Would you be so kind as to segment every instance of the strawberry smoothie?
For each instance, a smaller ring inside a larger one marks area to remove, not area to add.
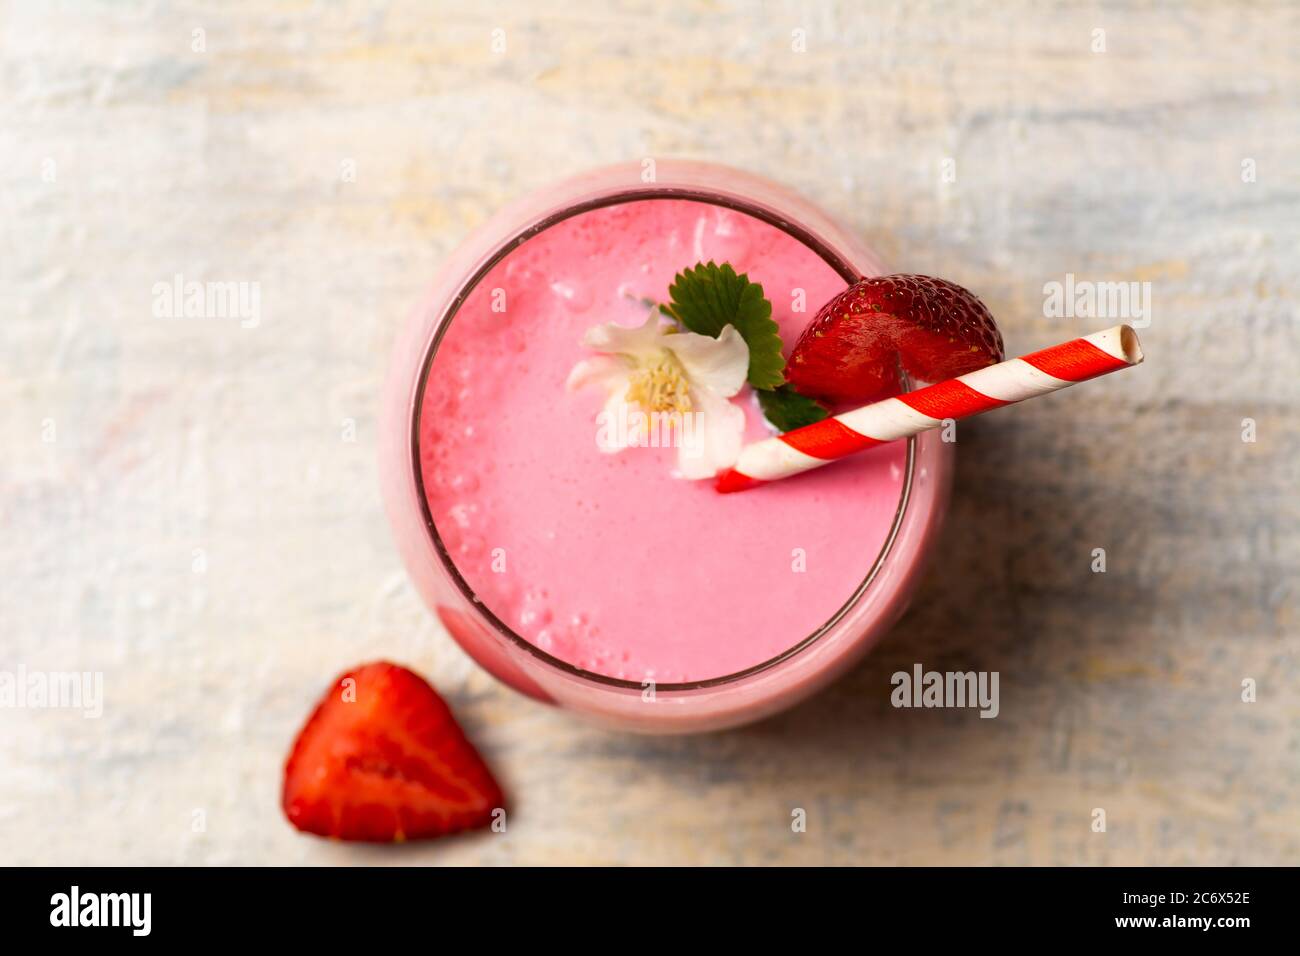
[[[611,321],[634,327],[646,319],[646,300],[663,301],[675,272],[702,260],[726,261],[764,287],[784,341],[793,344],[817,306],[845,288],[845,281],[809,248],[783,231],[739,212],[691,200],[651,199],[610,206],[576,215],[530,239],[493,268],[461,308],[434,356],[420,417],[421,468],[432,518],[459,572],[487,608],[531,644],[581,669],[616,678],[674,683],[724,677],[778,656],[831,619],[866,577],[893,523],[902,488],[905,445],[899,442],[867,453],[850,464],[744,496],[719,496],[710,482],[673,478],[674,448],[637,447],[606,455],[595,442],[603,396],[594,390],[568,392],[564,380],[584,353],[579,344],[588,326]],[[747,389],[738,397],[751,441],[773,434]]]
[[[383,454],[389,508],[405,559],[424,595],[462,646],[498,677],[524,692],[641,730],[695,730],[741,723],[786,706],[841,672],[902,612],[946,498],[950,453],[931,436],[886,445],[816,472],[741,495],[718,495],[711,481],[678,477],[673,447],[632,447],[611,455],[597,444],[598,417],[606,396],[598,390],[565,388],[571,369],[590,353],[581,344],[587,330],[607,322],[634,328],[647,320],[648,302],[664,302],[675,273],[702,261],[727,262],[763,287],[787,353],[821,304],[846,288],[850,277],[877,269],[874,259],[813,210],[761,180],[694,164],[670,168],[677,183],[709,185],[697,192],[627,186],[632,169],[605,172],[556,190],[579,201],[500,246],[502,223],[526,223],[549,204],[535,197],[522,218],[516,208],[461,250],[395,357]],[[773,435],[747,385],[730,401],[743,411],[746,442]],[[788,225],[773,196],[818,228],[815,233]],[[601,185],[626,176],[616,200]],[[463,284],[475,265],[478,282]]]

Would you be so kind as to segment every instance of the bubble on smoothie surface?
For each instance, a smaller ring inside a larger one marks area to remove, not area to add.
[[[592,306],[592,293],[586,285],[573,280],[564,279],[552,282],[550,287],[555,296],[563,303],[565,307],[574,312],[584,312]]]
[[[477,490],[479,486],[479,480],[475,475],[468,473],[461,472],[452,475],[448,481],[448,486],[450,490],[456,493],[468,493]]]
[[[553,618],[553,612],[546,600],[545,596],[536,590],[531,589],[525,593],[518,615],[518,620],[521,631],[526,634],[540,629],[551,622]]]
[[[744,273],[747,267],[747,257],[751,247],[751,240],[739,217],[729,210],[713,210],[700,216],[695,225],[693,241],[695,260],[702,262],[713,261],[720,264],[725,262],[731,264],[737,272]]]
[[[472,534],[466,534],[461,539],[455,550],[456,555],[463,558],[474,558],[483,554],[486,549],[486,543],[480,536]]]

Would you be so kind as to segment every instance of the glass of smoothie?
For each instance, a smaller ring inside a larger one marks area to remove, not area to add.
[[[651,303],[666,301],[675,274],[702,261],[726,262],[764,288],[787,353],[822,304],[860,277],[883,274],[877,256],[812,204],[772,182],[723,165],[661,161],[599,169],[540,190],[502,210],[451,254],[398,343],[385,389],[380,448],[385,503],[402,557],[419,592],[462,648],[498,679],[528,696],[625,729],[664,733],[715,730],[760,719],[803,700],[848,669],[895,623],[906,607],[947,505],[953,450],[935,431],[885,445],[806,475],[736,495],[719,495],[711,483],[676,476],[674,447],[635,447],[611,455],[597,440],[603,392],[565,387],[574,365],[590,355],[582,340],[592,326],[643,324]],[[744,412],[746,441],[773,434],[747,387],[733,401]]]

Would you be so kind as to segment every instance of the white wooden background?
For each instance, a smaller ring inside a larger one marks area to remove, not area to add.
[[[1300,269],[1300,14],[1292,3],[773,3],[571,0],[561,3],[19,1],[0,6],[0,667],[103,672],[104,716],[30,709],[0,711],[0,863],[1300,863],[1300,637],[1296,585],[1300,562]],[[861,669],[809,704],[748,730],[693,739],[645,739],[598,731],[505,691],[466,662],[406,584],[381,513],[374,456],[376,400],[391,341],[445,252],[503,201],[584,166],[652,156],[707,157],[752,169],[802,190],[867,237],[900,270],[939,273],[978,290],[1002,321],[1010,351],[1023,352],[1111,322],[1043,317],[1043,283],[1065,278],[1151,281],[1154,313],[1141,370],[962,427],[955,504],[940,555],[913,611]],[[276,808],[282,757],[310,706],[338,670],[379,655],[403,660],[433,678],[514,796],[508,831],[392,850],[330,844],[295,835]],[[891,709],[888,676],[913,664],[1001,672],[1001,715]],[[259,283],[261,323],[152,317],[152,287],[175,276]],[[793,808],[808,811],[807,833],[790,832]],[[1097,547],[1107,550],[1107,573],[1089,570]],[[1107,811],[1106,833],[1091,831],[1094,807]]]

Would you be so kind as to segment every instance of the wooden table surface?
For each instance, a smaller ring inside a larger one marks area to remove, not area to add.
[[[1029,3],[419,2],[19,2],[0,6],[0,670],[102,672],[103,716],[30,708],[0,710],[0,863],[453,863],[1300,864],[1300,630],[1296,586],[1300,562],[1300,79],[1297,5]],[[1014,354],[1114,323],[1044,315],[1047,282],[1150,282],[1143,369],[962,427],[953,513],[914,609],[861,668],[806,705],[746,730],[696,738],[648,739],[601,731],[515,695],[478,671],[440,629],[405,580],[380,507],[375,460],[376,399],[395,333],[447,251],[505,200],[590,165],[662,155],[722,160],[785,182],[822,204],[902,270],[941,274],[976,289],[999,317]],[[276,808],[282,758],[311,704],[340,669],[380,655],[409,662],[442,689],[515,798],[507,831],[391,850],[328,844],[294,834]],[[891,708],[889,676],[912,666],[1000,672],[1001,714]],[[153,287],[175,277],[258,283],[261,322],[155,318]],[[807,811],[807,832],[791,832],[793,809]]]

